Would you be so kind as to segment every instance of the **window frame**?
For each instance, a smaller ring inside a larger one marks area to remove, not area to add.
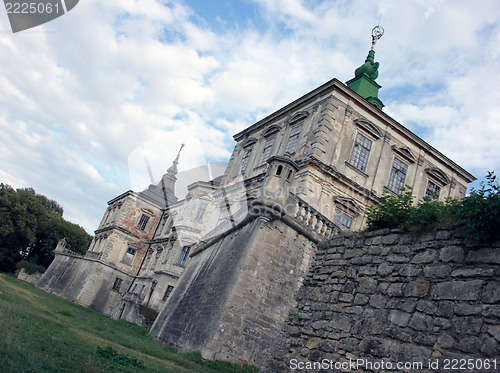
[[[335,212],[334,224],[335,222],[341,230],[346,231],[350,231],[354,222],[354,216],[353,216],[342,209],[337,209]],[[348,225],[344,224],[344,223],[347,218],[349,222],[349,224]]]
[[[148,224],[151,218],[152,217],[144,213],[143,212],[137,224],[137,229],[142,230],[140,231],[145,231]]]
[[[204,202],[200,202],[198,206],[197,212],[194,218],[195,221],[198,222],[202,222],[208,207],[208,203]]]
[[[123,279],[118,277],[116,277],[112,287],[112,291],[113,290],[120,292],[120,289],[123,282]]]
[[[389,190],[397,194],[401,194],[401,190],[405,187],[406,178],[408,174],[408,169],[409,165],[397,157],[394,157],[388,182],[387,187]],[[405,167],[404,168],[404,176],[401,182],[398,182],[396,178],[398,177],[398,172],[401,172],[401,169],[395,167],[397,161],[400,165]],[[397,189],[398,184],[402,185],[398,188]],[[393,177],[394,174],[394,179]]]
[[[182,247],[182,248],[177,261],[176,264],[179,266],[185,267],[187,261],[191,250],[192,246],[186,245]]]
[[[166,301],[168,299],[174,288],[175,287],[171,285],[167,285],[167,287],[162,298],[162,301]]]
[[[261,157],[257,166],[258,167],[260,167],[266,164],[266,161],[270,158],[271,158],[272,151],[275,143],[276,137],[276,133],[265,138],[265,142],[261,155]]]
[[[426,197],[430,197],[431,199],[436,201],[439,200],[442,187],[440,184],[435,181],[431,179],[428,179],[426,188],[425,195]],[[430,184],[434,185],[435,189],[437,189],[437,193],[436,191],[430,192],[429,185],[430,187]]]
[[[350,157],[349,164],[353,167],[360,171],[365,172],[367,168],[370,156],[374,141],[368,136],[360,131],[357,131]],[[367,142],[369,146],[368,149],[366,145]],[[357,154],[356,161],[355,158],[356,153]],[[360,149],[358,153],[357,149]]]
[[[240,173],[243,174],[244,174],[248,165],[249,160],[253,150],[253,146],[251,146],[243,149],[244,153],[240,163]]]
[[[285,153],[287,152],[293,155],[296,151],[298,143],[298,141],[304,125],[304,122],[300,122],[296,124],[295,124],[291,127],[286,146],[285,147]],[[293,143],[293,145],[289,145]],[[291,148],[293,149],[288,149]]]

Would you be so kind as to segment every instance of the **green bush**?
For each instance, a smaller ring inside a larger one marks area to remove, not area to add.
[[[500,230],[500,188],[496,177],[493,172],[489,172],[486,178],[486,183],[482,182],[479,190],[472,190],[469,196],[462,199],[449,198],[444,201],[438,201],[431,197],[425,197],[415,206],[413,202],[414,198],[411,187],[406,186],[397,197],[385,191],[379,204],[368,208],[367,223],[367,230],[373,230],[385,228],[395,228],[406,229],[411,226],[427,227],[439,224],[456,225],[463,224],[469,233],[466,240],[472,241],[491,240],[499,238]]]
[[[462,209],[460,212],[460,217],[464,222],[470,233],[469,239],[478,241],[481,240],[491,240],[498,237],[500,233],[500,189],[497,178],[492,171],[486,177],[487,183],[481,183],[480,190],[472,190],[470,195],[463,200],[462,205]]]
[[[16,264],[16,269],[19,270],[24,269],[27,274],[40,273],[44,273],[45,269],[45,267],[36,264],[31,262],[25,261],[21,261]]]

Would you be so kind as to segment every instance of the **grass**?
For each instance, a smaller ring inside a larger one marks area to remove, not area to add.
[[[47,293],[28,283],[16,279],[9,275],[0,274],[0,372],[90,372],[139,372],[144,373],[155,372],[168,373],[197,372],[234,372],[249,373],[258,372],[257,368],[245,365],[203,360],[199,353],[180,353],[172,348],[152,340],[145,329],[123,320],[115,320]]]

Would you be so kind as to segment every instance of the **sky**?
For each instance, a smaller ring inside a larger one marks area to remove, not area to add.
[[[51,22],[13,34],[4,7],[0,10],[0,182],[16,188],[29,187],[59,202],[67,220],[79,224],[91,233],[96,229],[110,199],[130,189],[140,191],[161,178],[184,143],[179,165],[180,172],[212,162],[227,162],[235,143],[231,136],[333,78],[344,82],[354,77],[354,70],[363,63],[371,45],[371,29],[379,23],[386,31],[375,47],[375,60],[379,62],[379,97],[385,104],[385,112],[480,179],[489,171],[500,170],[499,144],[500,130],[500,2],[496,0],[376,0],[372,1],[352,0],[327,1],[313,0],[175,0],[81,0],[73,10]]]

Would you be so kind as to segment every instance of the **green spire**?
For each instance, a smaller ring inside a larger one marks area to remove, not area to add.
[[[379,63],[374,61],[375,54],[374,47],[376,42],[383,34],[383,28],[376,26],[372,31],[372,46],[365,61],[365,63],[356,69],[354,78],[346,82],[347,86],[376,107],[381,110],[385,106],[378,97],[378,91],[381,87],[375,80],[378,76],[378,71]]]

